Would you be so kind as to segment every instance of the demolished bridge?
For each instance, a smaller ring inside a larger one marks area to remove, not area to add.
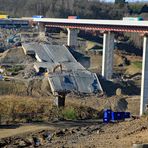
[[[48,74],[48,81],[50,85],[52,93],[52,94],[56,96],[57,100],[57,105],[61,102],[62,98],[65,102],[65,97],[67,93],[73,92],[78,95],[83,95],[96,94],[100,92],[102,92],[102,88],[97,76],[95,73],[92,73],[84,68],[73,56],[67,47],[63,45],[64,46],[58,45],[52,45],[45,43],[32,42],[30,43],[22,43],[23,50],[26,55],[34,55],[37,60],[34,64],[35,71],[38,72],[42,69],[46,70]],[[64,105],[64,103],[61,104]]]

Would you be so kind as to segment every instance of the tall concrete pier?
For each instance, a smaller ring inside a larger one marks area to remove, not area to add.
[[[148,102],[148,36],[144,36],[143,47],[143,62],[142,71],[142,75],[141,90],[141,94],[140,109],[140,115],[144,115],[143,114],[146,110],[147,107],[148,109],[148,104],[147,106]]]
[[[114,44],[114,33],[110,32],[105,32],[103,38],[103,50],[102,65],[102,76],[106,79],[108,80],[112,78],[113,68],[113,60]]]
[[[41,22],[39,22],[38,25],[39,36],[41,37],[45,37],[45,24]]]
[[[73,29],[67,28],[68,32],[68,38],[67,45],[73,48],[76,48],[78,45],[77,38],[78,34],[78,30],[77,29]]]

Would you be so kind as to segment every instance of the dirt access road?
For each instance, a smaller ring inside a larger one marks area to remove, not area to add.
[[[83,126],[87,126],[95,124],[97,124],[102,121],[101,120],[97,121],[99,120],[86,120],[82,121],[59,121],[44,123],[33,123],[13,125],[0,125],[0,139],[3,138],[11,137],[12,136],[16,136],[21,134],[21,135],[25,133],[34,132],[36,132],[42,130],[54,130],[66,128],[79,127]]]
[[[70,147],[77,148],[81,147],[81,148],[85,147],[108,148],[131,148],[134,143],[148,143],[148,118],[144,117],[144,118],[128,121],[117,123],[104,124],[97,121],[59,121],[40,125],[38,129],[37,126],[39,125],[26,125],[17,129],[24,129],[24,132],[28,132],[23,134],[18,132],[17,135],[10,138],[4,138],[0,140],[0,143],[4,143],[4,141],[11,141],[5,146],[7,147],[11,147],[11,148],[20,146],[20,142],[22,145],[22,141],[25,143],[26,140],[32,138],[34,134],[39,140],[40,138],[40,143],[39,147],[60,147]],[[46,141],[48,140],[42,138],[43,136],[46,132],[50,132],[51,136],[51,137],[50,141]],[[27,147],[31,147],[35,144],[33,143],[29,144],[31,145],[27,145]],[[30,131],[26,130],[26,129],[30,128]]]

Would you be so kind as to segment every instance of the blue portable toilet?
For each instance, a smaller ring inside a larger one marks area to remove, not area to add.
[[[117,120],[117,112],[112,112],[111,115],[111,120],[113,121]]]
[[[109,123],[111,119],[111,115],[112,111],[109,109],[105,109],[104,111],[103,118],[103,122],[105,123]]]

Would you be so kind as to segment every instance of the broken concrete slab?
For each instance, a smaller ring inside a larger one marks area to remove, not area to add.
[[[35,67],[37,73],[41,70],[39,69],[46,69],[44,70],[48,72],[48,79],[53,95],[64,93],[66,94],[70,92],[73,92],[79,95],[90,94],[94,94],[98,93],[102,91],[102,88],[100,83],[96,74],[88,71],[75,59],[69,50],[68,47],[59,45],[52,45],[45,43],[31,42],[33,43],[24,43],[22,44],[24,51],[33,51],[35,52],[35,56],[38,62],[34,62],[34,69]]]

